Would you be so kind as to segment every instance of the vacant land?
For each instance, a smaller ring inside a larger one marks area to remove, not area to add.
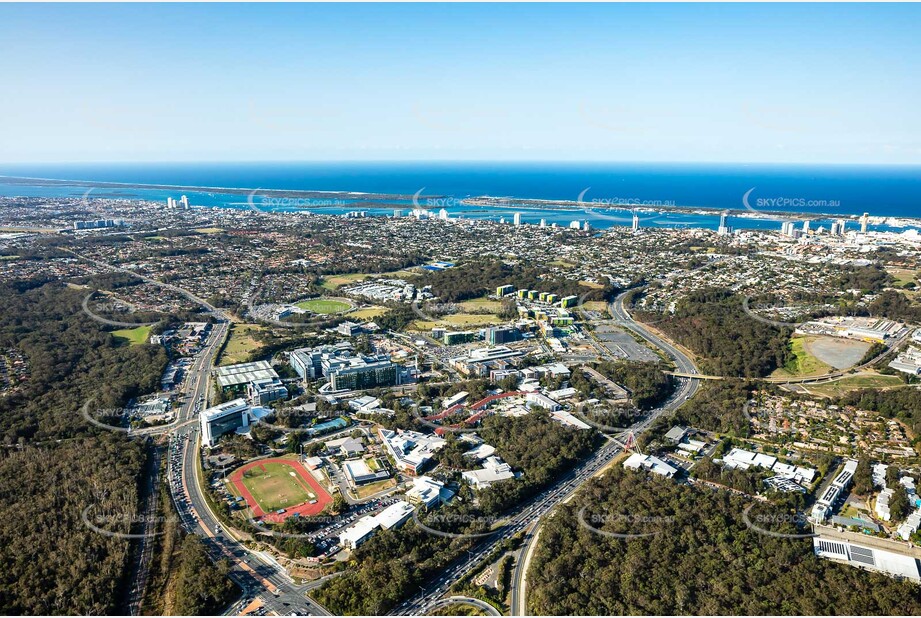
[[[296,307],[319,314],[330,314],[337,313],[348,310],[353,306],[349,303],[341,300],[319,298],[302,301],[296,304]]]
[[[821,361],[838,369],[844,369],[852,366],[859,362],[870,348],[871,344],[861,341],[831,337],[807,337],[805,343],[806,350]]]
[[[119,339],[126,341],[131,345],[140,345],[148,343],[152,326],[140,326],[132,329],[121,329],[112,332],[112,335]]]
[[[498,313],[502,308],[502,303],[499,301],[486,298],[479,298],[465,301],[457,304],[464,312],[485,312]]]
[[[489,314],[467,314],[461,313],[444,316],[437,321],[417,320],[411,323],[409,328],[413,330],[422,331],[426,331],[438,326],[449,328],[455,327],[460,328],[464,328],[476,326],[487,326],[503,323],[497,316]]]
[[[331,275],[324,278],[321,286],[326,289],[331,290],[335,290],[345,285],[375,278],[395,278],[404,279],[417,276],[417,273],[406,270],[401,270],[384,273],[355,273],[339,275]]]
[[[891,268],[886,270],[896,281],[897,285],[902,286],[910,282],[915,282],[918,274],[918,271],[900,268]]]
[[[773,372],[772,376],[783,377],[793,377],[817,375],[822,375],[832,371],[832,367],[822,361],[811,353],[811,347],[807,340],[813,337],[798,336],[792,338],[790,342],[791,350],[791,355],[787,363]]]
[[[898,387],[904,384],[900,377],[868,373],[843,378],[830,382],[819,384],[803,384],[804,389],[815,395],[836,398],[854,390],[869,388],[877,388]]]
[[[215,234],[220,233],[225,231],[224,229],[215,227],[209,227],[205,228],[201,228],[195,229],[192,231],[202,234]]]
[[[260,348],[262,344],[257,341],[253,336],[254,333],[265,329],[261,326],[256,324],[234,324],[231,328],[228,341],[221,354],[218,365],[227,365],[245,362],[249,357],[253,350]]]

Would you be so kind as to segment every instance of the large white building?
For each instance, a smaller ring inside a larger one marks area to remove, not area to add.
[[[222,435],[244,428],[249,428],[251,408],[244,399],[238,398],[204,410],[200,414],[201,435],[202,445],[208,447],[213,446]]]
[[[414,475],[418,474],[432,458],[436,452],[446,444],[445,440],[439,436],[410,431],[393,431],[379,428],[378,433],[388,452],[394,460],[398,468],[404,472]]]
[[[836,538],[823,538],[820,531],[820,535],[813,538],[815,554],[820,557],[841,561],[857,567],[878,571],[891,576],[903,577],[916,582],[921,582],[921,574],[917,559],[911,556],[874,546],[870,547],[853,543],[848,540]],[[868,539],[868,545],[873,541],[875,546],[884,544],[878,539]]]
[[[340,544],[343,548],[353,550],[373,536],[378,529],[382,528],[387,530],[399,527],[411,517],[415,507],[404,501],[399,501],[373,516],[367,516],[361,519],[352,526],[343,531],[339,536]]]
[[[484,489],[496,482],[509,479],[515,478],[515,475],[510,465],[496,456],[491,456],[486,458],[481,469],[462,472],[463,479],[472,485],[477,489]]]

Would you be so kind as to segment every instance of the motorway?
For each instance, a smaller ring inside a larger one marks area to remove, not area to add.
[[[229,332],[230,316],[193,294],[177,286],[159,281],[130,270],[85,257],[65,249],[77,257],[104,267],[130,274],[154,285],[174,291],[201,306],[218,320],[189,370],[186,381],[187,396],[173,425],[168,453],[168,479],[171,495],[183,526],[189,532],[201,536],[212,559],[226,559],[233,565],[229,575],[242,590],[244,597],[258,597],[262,599],[267,612],[279,615],[330,615],[326,610],[306,596],[307,586],[295,584],[282,567],[263,554],[250,551],[227,531],[208,506],[198,477],[200,469],[199,428],[198,415],[207,400],[210,374],[219,351]]]
[[[212,558],[229,560],[233,566],[229,576],[242,588],[244,596],[257,596],[263,599],[267,612],[281,615],[330,615],[325,610],[305,595],[305,586],[295,584],[283,568],[262,554],[250,551],[228,532],[208,506],[198,476],[200,467],[198,442],[199,427],[197,423],[183,423],[195,418],[207,396],[210,372],[215,358],[228,331],[228,321],[218,322],[190,371],[188,382],[191,388],[189,397],[180,411],[180,426],[170,439],[170,487],[173,500],[185,529],[202,537]]]
[[[525,607],[525,591],[519,592],[527,567],[521,558],[528,555],[537,531],[539,520],[575,493],[582,485],[614,459],[623,449],[622,441],[608,437],[606,443],[587,460],[563,476],[552,486],[525,503],[517,513],[509,518],[504,526],[496,530],[494,535],[479,543],[464,556],[453,563],[421,592],[397,607],[394,613],[401,615],[425,615],[431,613],[441,599],[458,580],[478,567],[505,540],[524,531],[524,542],[520,548],[511,587],[513,616],[518,607]],[[618,296],[611,305],[611,314],[620,325],[635,332],[671,357],[679,371],[694,374],[698,373],[695,363],[676,347],[647,330],[633,320],[623,305],[625,293]],[[648,429],[660,416],[673,412],[696,393],[700,383],[697,378],[680,378],[678,387],[666,403],[629,428],[634,433],[640,433]]]

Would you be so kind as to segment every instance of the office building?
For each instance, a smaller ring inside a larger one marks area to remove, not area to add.
[[[632,220],[632,230],[635,232],[639,230],[640,228],[640,221],[638,216],[635,211],[634,213],[633,211]]]
[[[519,212],[515,212],[517,213],[514,213],[513,221],[515,226],[520,226],[522,222],[521,217],[521,213]]]
[[[242,429],[248,428],[250,423],[250,407],[244,399],[238,398],[204,410],[200,414],[201,438],[203,447],[212,447],[222,435]]]
[[[569,226],[570,229],[580,230],[581,228],[581,223],[577,220],[572,220]]]
[[[430,435],[412,431],[395,431],[379,428],[378,435],[399,469],[407,474],[416,475],[426,466],[438,450],[445,446],[445,440],[435,435]]]
[[[522,334],[516,327],[490,327],[486,329],[486,341],[492,345],[496,345],[518,341],[522,339]]]
[[[279,378],[266,378],[252,381],[247,384],[247,397],[251,404],[256,405],[264,405],[272,401],[288,398],[288,390]]]
[[[434,508],[449,501],[453,497],[454,492],[444,486],[444,483],[437,481],[427,476],[413,477],[413,487],[406,492],[406,498],[409,503],[418,505],[422,505],[429,509]]]
[[[180,203],[181,203],[183,209],[189,209],[189,204],[188,199],[186,195],[182,195],[180,199]]]
[[[401,383],[401,373],[398,366],[390,360],[389,355],[382,354],[374,356],[361,356],[343,358],[330,362],[326,375],[333,391],[366,389],[382,386],[393,386]]]
[[[861,233],[865,233],[868,231],[869,217],[869,213],[864,213],[860,218],[860,229]]]
[[[498,456],[490,456],[484,462],[482,468],[476,470],[466,471],[462,472],[462,478],[477,489],[484,489],[496,482],[515,478],[515,475],[510,465],[503,461]]]
[[[795,223],[792,221],[787,221],[782,224],[782,234],[789,237],[793,237],[795,234]]]
[[[318,379],[324,376],[324,360],[328,366],[330,359],[350,356],[354,352],[351,343],[343,342],[333,345],[326,345],[314,348],[302,348],[292,351],[289,358],[289,362],[296,373],[305,381],[313,379]]]
[[[472,342],[475,337],[475,333],[472,331],[450,331],[444,333],[443,342],[446,345],[455,345],[463,343]]]
[[[802,228],[802,232],[804,236],[809,234],[810,232],[810,221],[806,219],[803,223]]]

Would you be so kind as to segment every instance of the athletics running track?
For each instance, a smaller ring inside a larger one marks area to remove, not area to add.
[[[300,516],[311,516],[319,514],[332,499],[329,493],[323,489],[313,476],[298,462],[293,460],[280,458],[270,458],[247,463],[233,472],[231,476],[231,481],[236,489],[243,497],[253,512],[254,518],[273,523],[278,523],[296,514]],[[285,512],[280,514],[274,512],[266,514],[258,504],[243,482],[243,476],[246,471],[255,468],[264,469],[265,463],[280,463],[289,466],[317,497],[314,505],[307,502],[291,507],[286,507]]]

